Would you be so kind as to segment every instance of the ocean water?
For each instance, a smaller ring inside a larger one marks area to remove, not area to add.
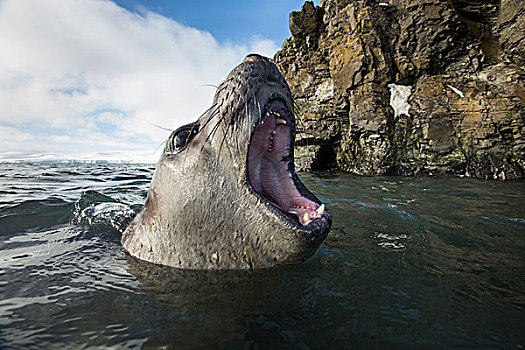
[[[5,163],[0,165],[0,349],[166,348],[187,349],[345,349],[350,348],[523,349],[525,341],[525,182],[499,182],[452,178],[360,177],[339,173],[300,174],[305,184],[325,202],[334,219],[331,232],[314,257],[300,264],[253,271],[185,271],[142,262],[127,255],[121,246],[118,228],[124,227],[142,207],[153,171],[153,166],[125,164],[99,164]]]

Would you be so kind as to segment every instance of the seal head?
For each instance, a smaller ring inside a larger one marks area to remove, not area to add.
[[[332,219],[324,204],[305,187],[294,171],[294,141],[296,131],[292,97],[288,86],[275,65],[267,58],[257,55],[250,55],[229,74],[217,90],[212,106],[199,120],[175,130],[169,138],[155,172],[144,208],[125,231],[122,238],[123,247],[132,255],[150,262],[184,268],[198,269],[259,268],[301,261],[313,255],[330,230]]]

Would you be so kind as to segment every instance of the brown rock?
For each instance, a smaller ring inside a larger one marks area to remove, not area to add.
[[[291,32],[293,36],[298,37],[303,37],[303,38],[316,32],[318,28],[317,13],[314,5],[312,1],[307,1],[303,6],[300,11],[290,13],[289,18],[289,27]]]
[[[303,169],[320,169],[334,167],[360,174],[447,174],[500,179],[523,178],[525,166],[525,139],[522,134],[525,123],[523,108],[525,96],[523,64],[524,50],[523,4],[520,0],[478,0],[381,0],[325,0],[316,8],[308,1],[300,11],[290,16],[291,36],[273,58],[287,78],[297,103],[298,116],[297,167]],[[407,101],[411,105],[407,113],[394,116],[388,84],[409,85],[412,93]]]
[[[507,58],[512,62],[522,67],[525,66],[525,3],[521,0],[501,0],[501,7],[497,22],[497,28],[499,36],[499,41],[503,49],[505,57]]]

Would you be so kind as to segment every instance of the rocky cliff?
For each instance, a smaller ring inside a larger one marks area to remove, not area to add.
[[[335,167],[358,174],[384,174],[417,175],[446,174],[492,179],[515,179],[524,177],[525,161],[524,67],[525,63],[525,2],[517,0],[322,0],[318,7],[307,1],[299,12],[290,13],[290,28],[292,35],[273,59],[287,79],[295,97],[298,120],[298,136],[296,142],[296,166],[300,169],[323,169]]]

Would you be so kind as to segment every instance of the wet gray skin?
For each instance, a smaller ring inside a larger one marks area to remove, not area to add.
[[[292,96],[284,78],[270,60],[258,55],[250,55],[228,75],[218,89],[212,107],[196,122],[178,129],[170,136],[155,172],[144,208],[125,231],[121,243],[131,255],[150,262],[189,269],[250,269],[299,262],[313,255],[330,230],[332,220],[324,205],[301,182],[294,171],[293,150],[295,127]]]

